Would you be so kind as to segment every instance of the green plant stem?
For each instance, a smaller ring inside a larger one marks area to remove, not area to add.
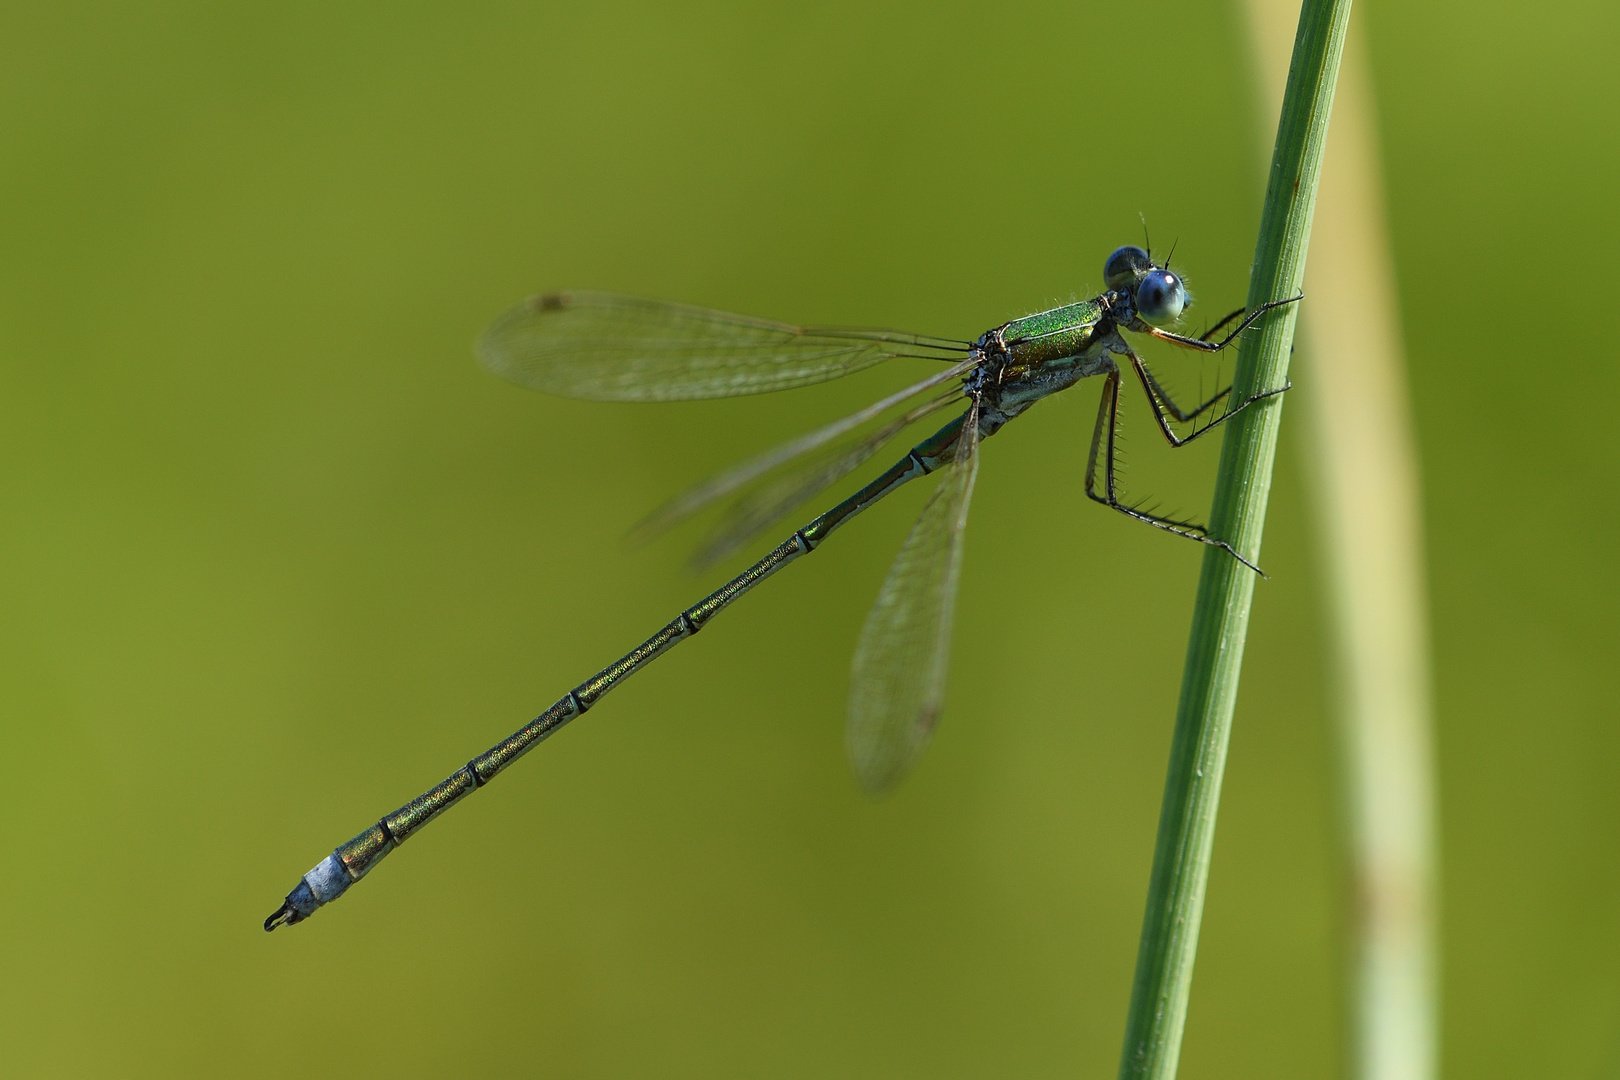
[[[1175,1075],[1188,1002],[1222,780],[1255,576],[1222,550],[1207,548],[1197,594],[1120,1070],[1121,1080],[1169,1080]],[[1247,306],[1298,294],[1302,281],[1321,160],[1351,0],[1304,0],[1271,165]],[[1258,403],[1232,419],[1225,434],[1210,522],[1211,531],[1254,560],[1258,558],[1284,396]],[[1234,377],[1233,401],[1286,382],[1298,305],[1290,304],[1262,320],[1242,341]]]

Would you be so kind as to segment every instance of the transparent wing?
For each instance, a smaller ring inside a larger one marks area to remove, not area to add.
[[[941,712],[965,525],[977,468],[977,409],[968,415],[955,462],[949,465],[897,555],[864,626],[853,658],[846,746],[859,781],[873,794],[890,788],[909,771],[931,735]]]
[[[909,425],[962,400],[955,391],[922,404],[872,432],[834,442],[807,456],[744,493],[727,509],[717,528],[692,560],[702,569],[741,550],[774,524],[778,519],[859,467]]]
[[[596,292],[574,291],[534,297],[500,315],[478,340],[477,351],[485,368],[518,384],[561,396],[614,401],[665,401],[745,395],[802,386],[836,378],[900,355],[959,360],[968,350],[967,344],[885,331],[805,328],[678,304]]]
[[[638,539],[650,539],[685,520],[721,499],[753,484],[766,475],[836,442],[895,406],[966,373],[979,361],[971,358],[899,391],[855,413],[771,449],[685,491],[657,509],[635,527],[631,535]],[[863,458],[853,462],[845,472],[859,465]],[[867,457],[881,446],[880,442],[867,452]],[[840,473],[826,482],[831,483],[845,473]],[[805,493],[807,498],[820,488]],[[839,456],[848,450],[842,447]]]

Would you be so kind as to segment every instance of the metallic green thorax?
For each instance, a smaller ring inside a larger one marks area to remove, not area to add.
[[[1104,305],[1096,298],[1024,317],[1007,323],[1001,330],[1002,339],[1017,366],[1031,366],[1083,354],[1092,343],[1094,334],[1105,315]]]
[[[1113,354],[1129,350],[1119,334],[1116,319],[1129,316],[1129,310],[1116,293],[1105,293],[1100,297],[1017,319],[985,334],[975,346],[986,360],[966,389],[980,402],[980,437],[986,438],[1038,401],[1066,389],[1084,378],[1114,370]]]

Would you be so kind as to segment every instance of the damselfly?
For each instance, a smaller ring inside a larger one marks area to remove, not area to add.
[[[301,921],[342,893],[417,830],[495,775],[783,566],[814,550],[849,520],[913,479],[938,471],[942,477],[904,542],[863,628],[853,659],[847,730],[847,745],[858,779],[872,791],[889,787],[908,771],[936,726],[942,702],[964,527],[976,474],[979,444],[1039,401],[1090,376],[1106,376],[1084,478],[1088,497],[1141,522],[1224,550],[1253,570],[1253,562],[1201,525],[1158,515],[1121,499],[1116,481],[1117,421],[1124,367],[1138,379],[1162,434],[1172,447],[1184,446],[1241,410],[1288,387],[1266,390],[1232,404],[1229,387],[1192,408],[1178,407],[1120,333],[1132,331],[1201,352],[1221,351],[1268,311],[1300,297],[1233,312],[1197,339],[1170,331],[1190,301],[1182,280],[1141,248],[1127,245],[1105,261],[1105,291],[1098,297],[1011,321],[969,342],[882,331],[804,328],[681,305],[591,292],[556,293],[533,298],[497,318],[478,344],[484,366],[516,383],[561,396],[613,401],[666,401],[746,395],[821,383],[901,356],[939,362],[936,373],[848,417],[770,451],[687,492],[653,515],[646,528],[660,529],[728,496],[734,497],[725,525],[704,555],[719,558],[742,547],[780,516],[856,469],[908,426],[955,404],[966,408],[874,480],[800,529],[714,593],[685,610],[645,642],[567,694],[538,717],[425,793],[342,845],[310,871],[265,924],[265,930]],[[1227,406],[1209,422],[1197,423],[1224,401]]]

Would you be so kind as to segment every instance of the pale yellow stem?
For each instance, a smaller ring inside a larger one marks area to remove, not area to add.
[[[1418,464],[1407,392],[1365,37],[1357,25],[1347,37],[1332,128],[1325,152],[1301,315],[1300,401],[1308,420],[1299,429],[1308,438],[1337,659],[1347,812],[1353,868],[1355,1074],[1362,1080],[1432,1080],[1438,1074],[1435,832],[1426,597]],[[1244,0],[1268,118],[1278,112],[1292,41],[1294,3],[1289,0]]]

